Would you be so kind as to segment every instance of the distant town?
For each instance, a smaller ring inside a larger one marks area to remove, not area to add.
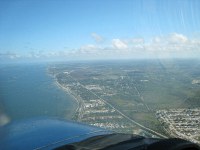
[[[118,63],[114,62],[104,63],[81,63],[63,64],[51,66],[48,69],[48,73],[53,76],[57,85],[71,95],[76,101],[78,106],[76,112],[72,118],[74,120],[96,126],[119,132],[137,134],[148,137],[157,137],[161,138],[174,137],[178,137],[189,140],[196,143],[200,143],[200,113],[199,92],[200,88],[199,83],[199,75],[195,76],[187,73],[181,74],[185,71],[185,65],[192,65],[191,63],[183,62],[178,64],[170,62],[144,61],[145,62],[136,61],[132,62],[122,62]],[[173,65],[177,65],[175,70]]]
[[[170,135],[174,137],[178,137],[186,139],[191,141],[195,143],[199,143],[200,139],[200,109],[198,108],[194,109],[177,109],[165,110],[161,110],[157,111],[156,115],[158,119],[161,123],[162,125],[169,134]]]
[[[61,76],[61,74],[58,75],[63,77],[64,78],[59,77],[59,81],[56,81],[57,85],[59,86],[66,91],[71,94],[77,102],[78,103],[78,107],[76,111],[76,113],[74,117],[75,120],[80,122],[84,122],[88,124],[108,129],[113,130],[117,132],[128,133],[138,134],[149,137],[166,137],[159,133],[147,128],[131,119],[121,112],[111,104],[107,102],[103,99],[91,91],[94,90],[100,89],[94,85],[89,85],[85,86],[83,85],[72,77],[70,75],[68,72],[63,72]],[[71,84],[66,84],[69,83]]]

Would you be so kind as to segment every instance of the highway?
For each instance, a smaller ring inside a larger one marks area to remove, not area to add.
[[[69,74],[68,75],[71,79],[75,81],[81,86],[86,89],[86,90],[92,94],[94,94],[96,96],[105,103],[121,115],[128,120],[134,124],[138,126],[142,129],[149,132],[150,133],[151,133],[158,136],[158,137],[163,138],[168,138],[168,137],[157,132],[151,129],[146,127],[130,118],[131,117],[126,116],[126,115],[116,108],[111,104],[105,100],[100,97],[95,93],[90,90],[89,90],[81,83],[76,79],[74,78]]]

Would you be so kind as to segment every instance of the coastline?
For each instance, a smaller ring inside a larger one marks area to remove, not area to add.
[[[81,103],[79,99],[78,101],[78,98],[74,96],[74,94],[67,88],[61,85],[57,80],[56,76],[57,75],[53,76],[55,85],[61,89],[65,92],[67,93],[65,94],[67,94],[75,101],[77,106],[76,107],[76,108],[72,114],[74,114],[69,118],[73,119],[75,115],[79,112],[80,107],[80,103]]]
[[[146,127],[130,118],[131,117],[127,116],[111,104],[106,101],[97,95],[93,92],[89,90],[88,91],[96,97],[95,102],[91,99],[86,100],[87,102],[77,95],[73,93],[74,92],[70,90],[70,88],[66,87],[59,83],[56,77],[56,75],[54,75],[55,82],[58,87],[63,89],[65,91],[72,97],[77,101],[78,106],[74,115],[74,120],[87,123],[88,124],[95,126],[100,127],[118,132],[122,132],[127,133],[127,131],[129,131],[133,132],[137,130],[138,130],[138,126],[141,130],[140,135],[145,134],[150,137],[154,136],[159,137],[166,138],[166,136],[159,133],[151,129]],[[75,78],[73,82],[77,82],[77,85],[86,88],[85,86],[84,86],[76,80],[75,81]],[[106,118],[113,118],[107,120]],[[121,121],[118,120],[119,116]],[[86,114],[86,116],[83,115]],[[94,109],[99,109],[97,110]]]
[[[55,84],[53,76],[47,72],[47,65],[38,65],[38,64],[30,66],[28,65],[21,64],[14,67],[9,67],[5,69],[2,73],[2,80],[1,84],[2,92],[5,93],[4,98],[0,101],[3,105],[4,109],[2,109],[3,113],[6,113],[9,117],[11,121],[15,121],[37,117],[49,117],[61,119],[71,120],[71,118],[75,112],[77,107],[77,103],[73,100],[71,96],[61,89]],[[25,69],[27,72],[22,73]]]

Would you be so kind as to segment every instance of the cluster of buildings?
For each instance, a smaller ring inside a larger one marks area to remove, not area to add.
[[[91,99],[87,100],[81,99],[81,101],[79,101],[79,109],[77,112],[77,120],[81,122],[85,122],[85,123],[99,127],[105,128],[111,130],[118,132],[130,132],[136,126],[127,120],[124,116],[121,115],[114,109],[107,104],[101,99],[97,98],[98,99]]]
[[[161,123],[170,136],[177,137],[192,141],[192,142],[199,143],[200,145],[200,108],[196,108],[194,109],[176,109],[164,110],[160,110],[156,112],[156,115],[158,119]]]
[[[74,120],[99,127],[105,128],[111,130],[118,132],[125,133],[136,133],[145,136],[150,137],[154,136],[154,135],[147,132],[139,127],[128,119],[122,114],[116,108],[96,94],[98,92],[93,92],[95,91],[99,91],[102,95],[102,89],[99,85],[95,84],[84,84],[84,85],[77,80],[72,77],[69,73],[64,72],[62,73],[58,73],[56,77],[57,79],[57,84],[65,90],[74,97],[74,98],[78,103],[78,107],[75,115],[74,116]]]

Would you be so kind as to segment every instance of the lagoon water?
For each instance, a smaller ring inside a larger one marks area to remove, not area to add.
[[[14,65],[1,65],[0,68],[0,113],[6,114],[12,121],[30,118],[37,117],[45,117],[43,116],[54,117],[64,119],[71,119],[75,111],[76,107],[76,103],[73,98],[55,84],[53,77],[47,74],[47,64],[16,64]]]

